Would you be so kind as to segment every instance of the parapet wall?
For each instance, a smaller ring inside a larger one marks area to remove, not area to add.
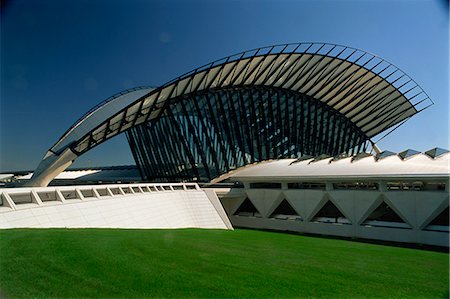
[[[75,186],[34,188],[12,188],[0,189],[0,228],[92,228],[140,228],[144,229],[159,228],[212,228],[223,229],[232,228],[225,213],[220,212],[220,206],[195,184],[120,184],[115,185]]]

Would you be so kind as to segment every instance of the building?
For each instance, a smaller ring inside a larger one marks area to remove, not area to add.
[[[347,237],[373,239],[447,246],[449,241],[449,175],[450,151],[433,149],[424,153],[411,150],[407,150],[398,154],[386,151],[377,155],[364,153],[354,156],[326,157],[304,157],[300,159],[283,159],[263,162],[241,168],[227,175],[226,179],[243,183],[245,188],[239,193],[225,193],[221,196],[222,203],[234,226],[282,230]]]
[[[390,63],[372,54],[348,47],[322,43],[301,43],[267,47],[244,52],[216,61],[185,74],[157,88],[140,87],[124,91],[109,98],[96,106],[79,119],[49,150],[35,172],[31,184],[44,187],[59,173],[68,167],[77,157],[120,133],[126,132],[137,164],[144,179],[151,180],[184,181],[209,181],[240,166],[264,160],[326,154],[333,156],[343,153],[356,154],[364,151],[374,143],[373,137],[386,135],[414,115],[432,104],[426,93],[405,73]]]
[[[377,56],[354,48],[324,43],[298,43],[259,48],[233,55],[198,68],[156,88],[140,87],[126,90],[103,101],[85,114],[49,149],[29,181],[28,186],[46,186],[81,155],[118,134],[125,133],[143,181],[214,183],[228,181],[245,183],[243,189],[217,190],[224,206],[234,224],[239,226],[269,228],[345,236],[448,245],[448,222],[433,223],[435,215],[448,215],[448,156],[439,149],[408,159],[412,152],[408,150],[393,157],[377,148],[376,142],[389,134],[406,121],[433,103],[419,85],[399,68]],[[420,204],[430,208],[429,214],[417,210]],[[374,233],[366,233],[369,225],[381,230]],[[401,208],[393,198],[409,202]],[[394,185],[400,190],[411,188],[404,192],[393,192]],[[415,168],[419,156],[422,164],[419,170]],[[438,232],[429,229],[430,225],[440,227]],[[369,215],[355,215],[357,209]],[[344,194],[349,201],[337,199]],[[417,216],[412,219],[406,209]],[[371,216],[374,211],[384,217]],[[291,196],[300,196],[297,202]],[[271,174],[261,178],[261,173]],[[370,196],[372,203],[365,202]]]

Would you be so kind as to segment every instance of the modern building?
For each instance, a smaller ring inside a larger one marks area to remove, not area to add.
[[[449,238],[449,174],[450,152],[439,149],[433,149],[424,153],[408,150],[397,154],[385,151],[377,156],[365,153],[354,156],[327,157],[303,157],[299,159],[283,159],[263,162],[241,168],[227,175],[226,179],[243,183],[245,188],[238,192],[222,194],[221,201],[234,226],[280,230],[284,230],[347,237],[386,240],[390,241],[448,246]]]
[[[192,181],[208,181],[239,167],[264,160],[326,154],[332,156],[343,153],[354,154],[363,152],[374,143],[374,138],[386,135],[414,115],[432,104],[426,93],[405,73],[390,63],[372,54],[348,47],[322,43],[301,43],[267,47],[244,52],[216,61],[185,74],[157,88],[134,88],[115,95],[96,106],[79,119],[49,150],[35,172],[31,183],[37,186],[47,185],[55,176],[69,166],[77,157],[118,134],[126,132],[135,159],[143,178],[147,180]]]
[[[118,134],[125,133],[142,179],[149,182],[190,182],[215,183],[226,181],[243,183],[245,188],[217,191],[233,223],[239,226],[281,229],[315,233],[444,245],[448,245],[448,221],[433,223],[436,212],[448,215],[448,155],[437,149],[410,158],[411,150],[389,157],[390,153],[379,149],[375,142],[393,132],[400,125],[433,103],[419,85],[399,68],[377,56],[354,48],[324,43],[298,43],[259,48],[233,55],[198,68],[156,88],[140,87],[126,90],[103,101],[85,114],[49,149],[29,182],[28,186],[46,186],[81,155]],[[379,227],[384,222],[380,231],[367,233],[367,226]],[[393,192],[394,185],[400,189],[409,188],[406,192]],[[438,232],[429,229],[430,225],[440,227]],[[408,202],[404,205],[396,203],[403,200]]]

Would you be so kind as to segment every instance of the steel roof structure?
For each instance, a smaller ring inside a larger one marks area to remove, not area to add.
[[[205,65],[181,76],[157,88],[143,87],[125,91],[108,99],[95,107],[73,125],[48,152],[35,172],[31,184],[36,185],[47,185],[57,174],[65,169],[80,155],[111,138],[136,127],[162,118],[169,107],[179,100],[190,97],[191,101],[197,101],[197,94],[230,90],[254,89],[278,93],[276,97],[291,97],[295,103],[297,95],[301,95],[303,101],[313,102],[320,111],[327,110],[336,119],[343,119],[330,128],[330,135],[350,129],[352,137],[338,139],[332,136],[311,153],[316,154],[320,151],[334,155],[358,147],[359,152],[367,146],[360,147],[381,133],[388,134],[412,116],[431,105],[432,101],[417,83],[397,67],[377,56],[354,48],[324,43],[299,43],[265,47],[243,52]],[[315,114],[314,123],[319,118],[325,119],[327,115]],[[295,153],[288,150],[280,154],[292,157]],[[280,150],[276,151],[263,157],[279,156]],[[315,124],[317,130],[326,130],[325,125]],[[254,156],[243,163],[250,163]],[[297,153],[308,154],[301,149]],[[340,145],[329,146],[333,142]],[[283,137],[289,139],[289,133]],[[266,136],[268,140],[274,136]]]

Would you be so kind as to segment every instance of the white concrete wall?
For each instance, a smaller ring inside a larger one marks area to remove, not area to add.
[[[375,190],[333,190],[330,182],[326,182],[327,190],[304,190],[288,189],[287,184],[283,182],[281,189],[250,189],[248,182],[245,189],[241,189],[239,197],[236,192],[230,197],[225,193],[219,193],[221,201],[234,227],[242,227],[281,230],[318,234],[383,240],[399,242],[416,243],[441,246],[449,246],[449,233],[426,230],[426,226],[449,205],[449,198],[448,185],[445,191],[389,191],[382,188]],[[367,217],[383,200],[402,218],[409,228],[376,227],[363,224]],[[329,199],[349,220],[352,224],[328,223],[321,223],[313,220],[314,216]],[[269,217],[284,198],[287,200],[303,220],[274,219]],[[248,198],[260,213],[262,217],[257,217],[240,215],[233,215],[246,198]]]
[[[109,185],[25,188],[0,189],[0,194],[2,201],[0,208],[0,228],[54,228],[58,227],[77,228],[140,228],[144,229],[155,228],[212,228],[227,229],[227,225],[204,191],[195,184],[133,184],[131,185]],[[82,194],[86,190],[93,190],[94,197],[85,198]],[[31,203],[19,203],[21,198],[31,199]],[[124,194],[123,190],[130,187],[133,193]],[[120,194],[113,195],[113,190],[120,191]],[[75,199],[65,199],[68,197],[79,197]],[[52,198],[56,196],[55,200],[45,201]],[[168,189],[162,192],[162,188]]]

